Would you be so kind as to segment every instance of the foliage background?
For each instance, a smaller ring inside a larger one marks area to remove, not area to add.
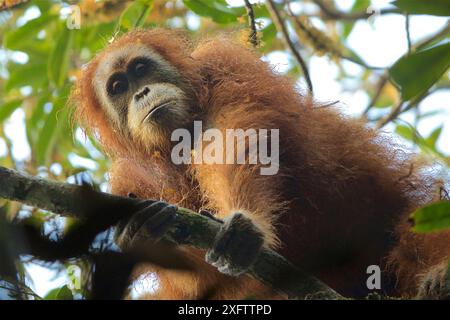
[[[338,1],[301,0],[295,1],[252,1],[259,43],[256,50],[279,71],[298,79],[299,90],[307,92],[307,82],[294,52],[300,54],[308,67],[316,98],[328,104],[340,99],[343,112],[355,117],[364,117],[369,125],[394,132],[404,144],[442,163],[444,168],[450,164],[450,123],[448,116],[450,79],[448,69],[450,61],[449,26],[449,6],[446,0],[415,0],[384,1],[356,0]],[[113,38],[135,27],[150,28],[156,26],[186,29],[194,38],[224,32],[232,32],[238,40],[251,46],[248,13],[243,0],[210,0],[64,1],[38,0],[27,1],[0,15],[0,165],[26,171],[31,174],[73,183],[88,182],[106,192],[108,161],[98,149],[95,140],[82,134],[81,130],[71,125],[69,109],[66,105],[71,86],[83,66]],[[83,290],[72,283],[85,281],[79,273],[72,275],[76,263],[84,275],[86,268],[81,261],[57,265],[45,265],[24,257],[18,264],[23,283],[38,292],[29,298],[83,298]],[[24,207],[14,203],[0,202],[0,210],[11,218],[27,218],[43,228],[43,232],[56,239],[72,222],[40,210]],[[81,14],[80,29],[68,28],[77,12]],[[271,3],[287,30],[284,34],[271,7]],[[0,290],[0,299],[9,295]],[[374,9],[376,14],[370,17],[367,13]],[[286,38],[290,39],[292,47],[287,45]],[[400,32],[403,39],[394,38]]]

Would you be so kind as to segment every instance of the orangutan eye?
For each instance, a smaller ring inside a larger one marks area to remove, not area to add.
[[[137,58],[130,62],[128,69],[133,75],[139,78],[145,76],[150,70],[150,64],[151,64],[150,60],[149,60],[145,58]]]
[[[136,76],[140,77],[144,75],[146,75],[145,74],[147,70],[147,65],[143,63],[137,63],[134,69],[134,72]]]
[[[107,88],[107,92],[111,95],[116,95],[121,94],[127,91],[129,85],[128,80],[124,74],[116,74],[112,76],[111,76],[109,80],[108,81]]]

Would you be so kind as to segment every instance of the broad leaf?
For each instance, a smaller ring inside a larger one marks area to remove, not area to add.
[[[238,16],[242,15],[240,12],[238,13],[234,10],[232,8],[228,8],[226,4],[222,3],[221,1],[201,0],[183,0],[184,4],[191,10],[197,14],[204,17],[209,17],[215,22],[219,23],[224,24],[236,21]]]
[[[14,88],[20,88],[26,86],[38,87],[47,81],[46,72],[46,64],[30,62],[23,65],[18,65],[13,68],[9,68],[10,74],[9,78],[6,82],[5,87],[5,91],[9,91]]]
[[[19,28],[12,31],[6,33],[4,39],[4,47],[11,49],[20,49],[22,45],[26,43],[32,38],[36,36],[41,30],[45,28],[47,24],[55,20],[59,16],[51,14],[43,14],[37,18],[33,19],[29,21]]]
[[[57,140],[66,137],[61,134],[61,129],[68,125],[69,121],[69,108],[65,107],[69,89],[68,87],[59,95],[61,96],[53,101],[53,108],[46,118],[44,125],[39,134],[35,149],[37,158],[38,164],[43,165],[50,165],[52,153]]]
[[[50,155],[54,144],[54,140],[56,137],[55,130],[56,132],[57,118],[57,114],[58,110],[54,105],[52,111],[48,115],[46,119],[43,127],[39,134],[35,149],[36,155],[37,160],[39,165],[49,164]]]
[[[413,228],[413,231],[421,233],[436,231],[439,231],[445,229],[450,228],[450,201],[440,201],[435,203],[428,205],[415,211],[412,215],[415,224]]]
[[[62,87],[62,86],[67,75],[67,71],[69,63],[70,49],[71,49],[75,30],[71,30],[67,28],[63,28],[61,33],[51,54],[49,57],[48,66],[48,76],[50,81],[58,88]]]
[[[46,91],[41,93],[39,98],[37,102],[29,112],[29,114],[27,114],[26,131],[27,138],[33,151],[35,150],[35,146],[39,137],[39,132],[42,127],[44,122],[47,115],[45,112],[45,106],[51,99],[51,94]]]
[[[265,28],[260,31],[262,31],[262,35],[261,39],[266,45],[276,37],[277,31],[277,30],[273,23],[268,24]]]
[[[406,125],[397,125],[395,132],[399,135],[405,139],[409,141],[413,141],[415,136],[414,131],[410,126]]]
[[[131,30],[131,29],[143,26],[144,23],[152,8],[153,4],[153,0],[137,0],[129,5],[123,12],[120,17],[119,21],[119,25],[121,29],[126,30]]]
[[[425,92],[446,72],[450,65],[450,43],[446,43],[432,48],[406,55],[399,59],[390,69],[390,76],[394,83],[401,91],[402,99],[408,100]]]
[[[0,106],[0,123],[1,123],[7,119],[22,103],[22,101],[20,100],[14,100],[9,102],[8,102]]]
[[[404,11],[410,14],[425,14],[441,16],[450,16],[450,2],[447,0],[397,0],[391,3],[403,11]]]
[[[44,298],[44,300],[73,300],[73,296],[72,291],[67,287],[69,286],[65,285],[60,288],[56,288],[50,291]]]
[[[367,12],[368,8],[370,7],[371,1],[369,0],[356,0],[353,5],[350,11],[350,12],[354,13],[355,12],[360,12],[362,11]],[[356,21],[350,22],[343,21],[343,38],[346,39],[350,34],[354,27]]]
[[[433,131],[430,135],[425,141],[428,147],[434,150],[436,149],[436,143],[440,136],[442,132],[443,128],[443,126],[440,126],[433,130]]]

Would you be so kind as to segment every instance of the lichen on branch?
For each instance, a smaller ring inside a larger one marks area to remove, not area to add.
[[[140,199],[122,197],[95,191],[86,186],[81,186],[47,180],[42,178],[29,176],[0,166],[0,198],[11,200],[59,214],[84,220],[95,217],[95,222],[105,228],[113,225],[134,212],[135,207],[140,203]],[[306,274],[291,264],[283,257],[272,250],[264,249],[248,273],[255,278],[291,298],[302,299],[312,298],[329,299],[342,299],[342,297],[319,280]],[[221,226],[219,222],[185,208],[178,208],[178,216],[173,226],[164,237],[164,240],[179,245],[187,245],[202,249],[208,249],[212,244]]]

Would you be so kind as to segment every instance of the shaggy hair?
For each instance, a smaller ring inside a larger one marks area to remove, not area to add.
[[[155,29],[128,33],[115,41],[95,57],[82,72],[72,96],[78,122],[98,138],[104,150],[111,158],[110,184],[113,193],[127,195],[130,191],[143,198],[160,199],[196,210],[206,208],[222,218],[237,210],[244,210],[266,234],[266,246],[275,249],[296,265],[310,272],[339,292],[348,296],[363,296],[368,293],[366,268],[370,265],[380,265],[383,271],[382,291],[390,295],[415,296],[422,275],[435,266],[444,262],[450,253],[450,236],[448,232],[426,235],[411,234],[408,215],[418,207],[432,201],[438,184],[427,171],[422,163],[383,134],[367,127],[363,122],[345,117],[334,107],[321,107],[311,99],[300,94],[293,80],[277,73],[252,50],[223,37],[194,42],[178,31]],[[113,49],[140,43],[152,48],[180,71],[191,86],[198,110],[196,117],[202,120],[204,128],[233,129],[280,129],[280,171],[274,176],[259,176],[259,165],[175,165],[170,161],[169,144],[152,148],[122,136],[113,129],[93,91],[92,80],[99,62]],[[178,299],[217,298],[280,298],[276,293],[247,276],[232,278],[221,274],[203,260],[204,252],[190,248],[179,248],[185,259],[192,262],[192,271],[156,270],[161,287],[152,298]]]

